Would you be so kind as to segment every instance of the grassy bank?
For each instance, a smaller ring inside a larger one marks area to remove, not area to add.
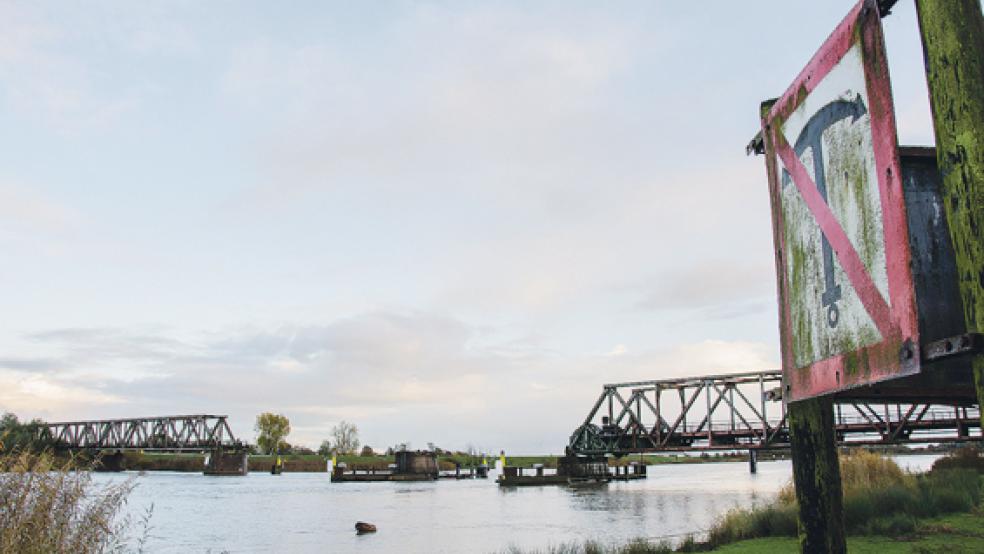
[[[937,461],[928,473],[912,474],[902,471],[892,460],[862,451],[841,457],[841,469],[844,492],[844,510],[849,552],[868,552],[984,552],[984,510],[981,505],[984,488],[984,460],[975,449],[965,449]],[[680,544],[656,543],[640,539],[621,545],[605,545],[591,542],[563,544],[541,551],[547,554],[631,554],[685,552],[772,553],[798,552],[797,513],[794,490],[789,483],[772,503],[748,509],[736,509],[724,515],[700,540],[690,536]],[[506,552],[521,553],[515,549]]]

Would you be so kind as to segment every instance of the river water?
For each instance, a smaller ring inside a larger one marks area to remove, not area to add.
[[[587,488],[547,487],[501,488],[496,485],[494,470],[489,479],[416,483],[330,483],[327,473],[250,474],[245,477],[211,477],[192,473],[150,472],[143,474],[94,474],[96,484],[135,478],[136,486],[125,509],[136,520],[153,504],[146,546],[147,552],[331,552],[492,553],[516,546],[528,550],[589,539],[607,543],[622,543],[636,537],[675,538],[704,530],[720,515],[734,507],[769,501],[792,476],[789,461],[760,462],[757,475],[749,474],[747,463],[682,464],[650,466],[648,479]],[[900,466],[916,470],[927,469],[937,455],[915,455],[896,458]],[[360,520],[377,524],[378,533],[357,536],[353,524]]]

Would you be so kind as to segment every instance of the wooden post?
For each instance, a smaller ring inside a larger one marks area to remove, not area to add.
[[[795,489],[799,508],[799,539],[802,552],[806,554],[841,554],[846,552],[842,494],[832,403],[829,398],[815,398],[788,403],[788,417]]]
[[[938,163],[942,179],[942,203],[945,209],[954,251],[967,332],[984,333],[984,18],[979,0],[917,0],[916,5],[933,116]],[[977,353],[971,361],[979,404],[984,406],[984,353]],[[984,410],[980,415],[984,423]]]

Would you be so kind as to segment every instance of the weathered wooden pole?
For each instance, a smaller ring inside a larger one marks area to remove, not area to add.
[[[979,0],[916,0],[916,5],[925,61],[936,140],[937,158],[942,180],[942,203],[945,209],[954,251],[967,332],[984,333],[984,18]],[[984,353],[978,353],[971,359],[978,402],[984,406]]]
[[[846,553],[841,482],[832,404],[831,399],[820,397],[788,403],[788,417],[795,490],[799,509],[799,539],[802,552],[808,554]]]

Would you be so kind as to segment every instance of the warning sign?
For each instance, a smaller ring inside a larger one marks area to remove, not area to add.
[[[787,398],[793,401],[919,372],[918,333],[894,116],[880,19],[875,1],[861,1],[841,23],[782,97],[762,116],[772,204],[780,291],[783,366]]]

